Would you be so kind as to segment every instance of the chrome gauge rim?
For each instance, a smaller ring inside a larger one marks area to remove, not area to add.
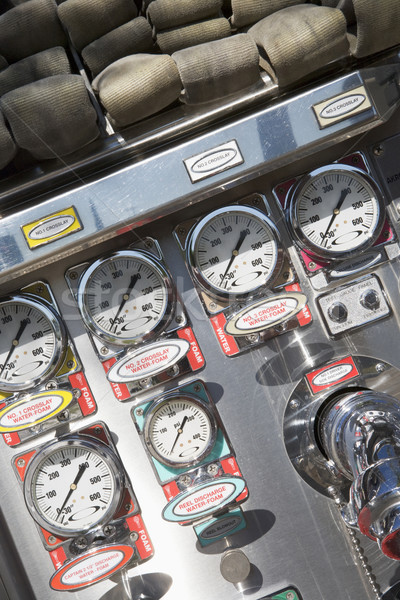
[[[385,221],[385,200],[376,182],[362,170],[345,165],[329,165],[313,171],[302,177],[289,193],[288,200],[289,207],[288,211],[289,223],[298,241],[303,248],[322,258],[331,259],[345,259],[359,254],[374,244],[378,239]]]
[[[166,465],[177,468],[198,464],[210,453],[215,444],[217,433],[217,426],[215,417],[209,407],[197,398],[189,394],[172,394],[163,397],[150,409],[145,418],[144,431],[144,438],[149,451],[154,458]]]
[[[135,251],[120,251],[96,261],[86,270],[80,281],[78,291],[78,304],[85,323],[93,334],[106,342],[121,346],[132,345],[156,336],[166,328],[172,317],[175,305],[175,295],[170,276],[164,266],[147,253]]]
[[[32,388],[50,378],[58,369],[65,352],[66,344],[66,335],[64,325],[56,313],[44,303],[21,295],[16,295],[5,299],[0,304],[0,354],[0,389],[11,392]]]
[[[278,231],[270,219],[259,210],[244,206],[232,205],[214,211],[199,221],[192,231],[188,246],[187,258],[190,269],[196,282],[208,293],[223,300],[231,298],[240,299],[254,294],[264,286],[272,284],[278,275],[283,261],[283,252]]]
[[[119,505],[122,493],[123,475],[122,468],[116,456],[105,444],[76,436],[72,436],[52,443],[42,448],[29,463],[24,481],[24,495],[27,506],[32,516],[39,525],[51,533],[63,537],[80,534],[103,525],[113,517]]]

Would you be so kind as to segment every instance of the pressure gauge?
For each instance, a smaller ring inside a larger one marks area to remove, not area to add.
[[[66,340],[65,331],[61,321],[54,311],[43,303],[23,296],[12,296],[0,302],[0,389],[8,391],[16,391],[30,388],[45,380],[55,373],[63,356]]]
[[[116,456],[104,443],[79,436],[71,436],[45,446],[36,454],[27,468],[24,484],[24,492],[27,505],[34,519],[47,531],[63,537],[76,535],[101,525],[112,518],[119,504],[121,497],[123,477],[122,468]]]
[[[302,246],[323,258],[338,258],[342,259],[361,252],[375,243],[381,232],[385,218],[385,205],[383,197],[374,180],[361,170],[344,165],[330,165],[313,171],[301,179],[290,193],[289,219],[294,232]]]
[[[243,206],[228,206],[211,213],[200,221],[193,230],[188,246],[188,262],[194,277],[203,289],[223,299],[234,296],[239,297],[246,295],[273,281],[279,272],[282,262],[282,251],[279,244],[279,235],[273,223],[259,210]]]
[[[162,331],[167,325],[172,316],[175,299],[171,280],[164,266],[147,254],[136,251],[119,251],[108,257],[99,259],[88,268],[80,282],[78,292],[78,304],[85,322],[90,330],[101,339],[117,345],[129,345],[143,340]]]
[[[192,395],[168,395],[156,403],[146,416],[144,431],[145,441],[151,454],[164,464],[175,467],[182,467],[195,464],[199,462],[210,453],[216,440],[217,428],[215,418],[208,406]]]

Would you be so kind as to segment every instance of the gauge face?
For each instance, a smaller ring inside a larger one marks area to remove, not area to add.
[[[197,463],[209,454],[215,442],[216,436],[216,426],[215,419],[208,407],[197,399],[190,396],[172,396],[159,401],[146,417],[144,433],[146,442],[152,455],[165,464],[179,467]]]
[[[43,304],[21,296],[14,296],[0,303],[0,389],[10,391],[27,389],[50,377],[57,370],[65,345],[65,336],[63,327],[56,314]]]
[[[63,536],[85,531],[105,522],[112,517],[119,503],[121,492],[120,468],[113,453],[103,444],[96,444],[89,441],[75,440],[57,442],[41,450],[29,466],[25,478],[25,496],[28,507],[36,521],[47,530]]]
[[[322,257],[343,258],[362,251],[373,244],[379,236],[384,222],[385,209],[383,198],[374,181],[362,171],[350,167],[333,165],[319,169],[311,173],[299,182],[291,196],[290,219],[295,233],[303,245]]]
[[[86,323],[93,333],[99,337],[116,344],[127,345],[140,341],[151,335],[160,332],[168,323],[172,313],[174,300],[173,289],[167,272],[162,265],[148,256],[136,251],[125,251],[97,261],[86,271],[80,283],[78,293],[78,303]]]
[[[194,276],[202,287],[220,297],[225,298],[231,295],[240,296],[250,293],[274,279],[279,271],[282,261],[282,253],[278,244],[278,234],[272,222],[261,212],[255,209],[237,206],[229,206],[215,211],[200,221],[195,228],[191,237],[188,249],[188,261]]]

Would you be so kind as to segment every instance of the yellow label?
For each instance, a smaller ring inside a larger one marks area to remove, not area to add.
[[[9,433],[30,428],[51,418],[63,411],[73,401],[73,394],[68,390],[55,389],[57,390],[48,391],[33,395],[28,398],[9,405],[0,411],[0,433]]]
[[[75,232],[79,231],[83,228],[76,211],[74,207],[69,207],[35,221],[22,226],[23,232],[29,246],[32,249],[51,242]]]

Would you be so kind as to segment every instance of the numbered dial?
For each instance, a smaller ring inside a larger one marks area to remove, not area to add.
[[[72,535],[87,531],[110,520],[117,509],[121,496],[122,469],[116,457],[106,445],[81,438],[73,437],[54,443],[39,451],[28,467],[24,484],[25,499],[34,519],[47,530],[61,536]]]
[[[109,342],[122,345],[128,345],[142,340],[163,330],[172,316],[174,301],[173,288],[168,273],[161,264],[148,255],[137,251],[120,251],[107,258],[98,260],[86,271],[80,283],[78,293],[78,303],[84,319],[87,325],[95,335]]]
[[[65,349],[65,333],[61,321],[53,311],[44,304],[22,296],[14,296],[0,303],[0,389],[8,391],[16,391],[30,388],[50,377],[58,368]]]
[[[301,180],[292,193],[290,199],[290,220],[295,233],[302,245],[322,257],[337,258],[344,258],[355,253],[360,253],[375,242],[379,236],[384,222],[385,214],[384,200],[375,182],[362,171],[350,167],[333,165],[316,170]]]
[[[231,206],[215,211],[200,221],[193,231],[188,248],[188,260],[194,277],[203,288],[222,298],[245,295],[272,281],[278,273],[282,262],[282,254],[278,240],[278,234],[272,222],[260,211],[248,207]]]
[[[192,396],[170,396],[157,403],[147,416],[144,430],[145,440],[152,455],[165,464],[178,467],[196,464],[209,454],[215,442],[217,429],[215,419],[208,406]]]

